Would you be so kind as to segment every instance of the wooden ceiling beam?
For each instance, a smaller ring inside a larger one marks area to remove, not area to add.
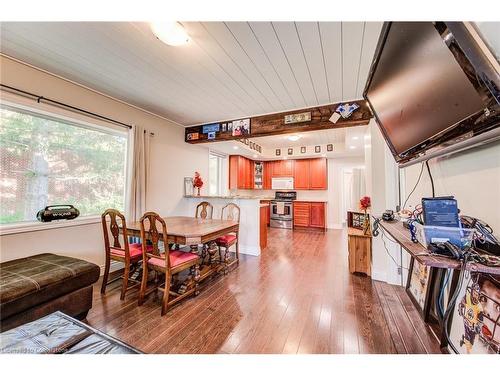
[[[201,125],[186,127],[185,134],[185,141],[192,144],[234,140],[274,135],[305,132],[310,131],[341,128],[367,125],[373,116],[365,100],[356,100],[354,101],[337,103],[326,105],[264,115],[260,116],[250,117],[250,134],[238,136],[233,136],[231,131],[222,131],[216,132],[215,139],[208,139],[208,135],[201,132],[204,125],[210,125],[215,123],[209,123]],[[336,123],[329,122],[330,117],[334,114],[339,105],[356,103],[360,107],[347,118],[340,117]],[[285,116],[290,115],[304,113],[311,112],[311,120],[304,122],[285,124]],[[188,134],[198,134],[198,139],[188,139]],[[230,120],[217,122],[216,124],[230,123],[234,120]]]

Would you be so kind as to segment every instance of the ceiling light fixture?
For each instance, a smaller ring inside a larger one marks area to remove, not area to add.
[[[173,21],[170,22],[166,21],[161,22],[151,22],[150,26],[153,33],[158,39],[167,44],[173,46],[177,46],[182,45],[188,43],[190,39],[189,36],[182,25],[180,23]]]
[[[360,138],[358,136],[354,136],[353,138],[352,136],[352,140],[357,140]]]
[[[233,146],[233,149],[237,150],[239,147],[237,146]]]
[[[356,146],[352,146],[352,145],[348,148],[352,149],[356,149]]]
[[[300,139],[302,137],[299,135],[292,135],[288,137],[288,141],[289,140],[294,142]]]

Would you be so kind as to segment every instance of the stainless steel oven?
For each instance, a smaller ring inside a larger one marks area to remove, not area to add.
[[[275,194],[275,199],[271,201],[270,206],[270,227],[292,229],[293,227],[293,200],[296,199],[296,192],[286,191],[288,192],[283,192],[277,191]]]

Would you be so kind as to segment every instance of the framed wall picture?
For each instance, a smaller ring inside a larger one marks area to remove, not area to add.
[[[500,354],[500,275],[494,275],[476,272],[467,272],[465,275],[458,295],[451,318],[449,333],[451,343],[457,349],[459,353],[468,354]],[[450,352],[454,351],[449,347]]]
[[[306,147],[302,146],[300,149],[301,154],[302,153],[306,153]]]
[[[280,156],[281,154],[281,150],[280,149],[276,149],[275,152],[275,154],[276,156]]]
[[[321,151],[321,146],[315,146],[315,153],[320,153]]]
[[[288,148],[288,152],[287,150],[288,155],[293,155],[293,148]]]
[[[407,293],[415,306],[425,321],[428,321],[429,311],[431,299],[431,285],[434,278],[434,268],[422,264],[412,257],[408,272],[408,278],[406,288]]]
[[[364,229],[365,217],[367,216],[369,221],[369,214],[361,213],[360,212],[348,211],[347,214],[347,226],[350,228],[360,229]]]
[[[333,150],[333,144],[327,144],[327,150],[328,152],[332,152]]]
[[[188,141],[191,140],[198,140],[199,138],[199,133],[187,133],[186,138]]]
[[[241,136],[250,134],[250,120],[249,118],[247,119],[237,120],[233,121],[232,126],[232,135],[235,136]]]

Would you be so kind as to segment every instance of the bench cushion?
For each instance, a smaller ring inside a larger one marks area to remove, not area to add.
[[[51,314],[34,321],[30,322],[0,334],[0,353],[19,354],[55,354],[59,353],[74,354],[123,354],[140,353],[138,350],[108,335],[72,318],[65,314],[60,312],[55,312]]]
[[[100,268],[95,264],[79,259],[47,253],[0,263],[0,308],[2,312],[1,316],[2,320],[32,307],[51,300],[96,282],[99,278]]]

